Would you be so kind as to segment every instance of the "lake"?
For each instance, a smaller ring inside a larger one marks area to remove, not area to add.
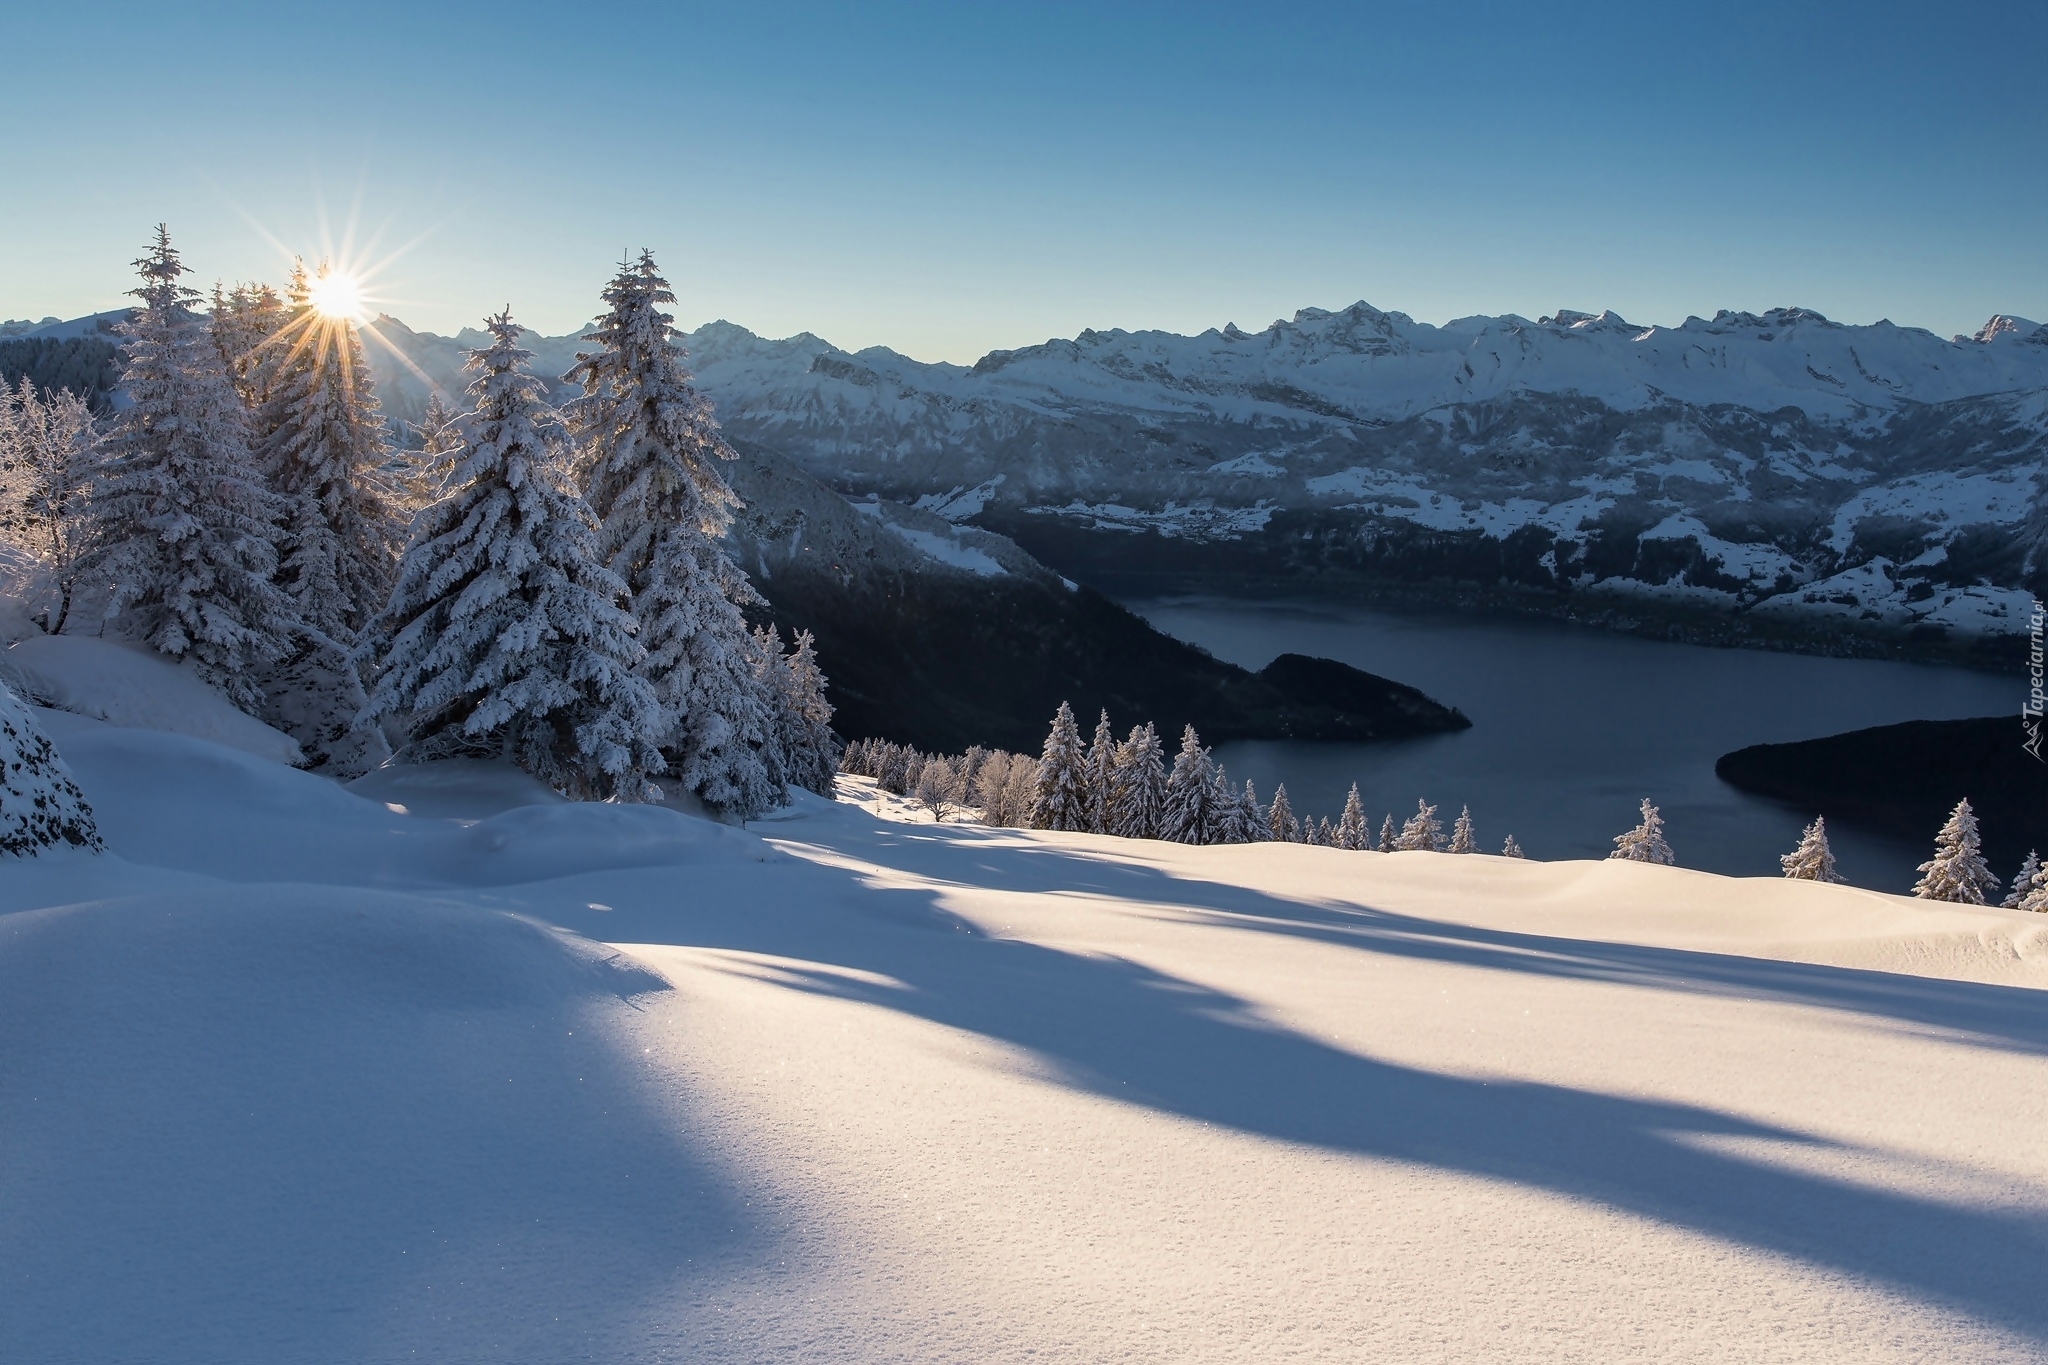
[[[1668,643],[1549,621],[1371,610],[1324,602],[1176,597],[1125,601],[1157,627],[1252,670],[1287,652],[1326,656],[1421,689],[1472,718],[1471,730],[1379,745],[1245,741],[1216,746],[1234,781],[1253,779],[1263,800],[1284,780],[1296,811],[1335,817],[1355,780],[1376,828],[1388,812],[1400,823],[1426,797],[1447,830],[1463,804],[1470,806],[1483,849],[1496,852],[1510,833],[1533,859],[1604,858],[1647,796],[1660,807],[1680,866],[1734,875],[1779,875],[1777,857],[1798,843],[1803,813],[1729,788],[1712,771],[1719,755],[1748,744],[1797,740],[1908,720],[2016,714],[2025,690],[2020,678],[1945,666],[1819,657]],[[1911,843],[1830,823],[1830,838],[1844,878],[1857,885],[1906,893],[1935,836]],[[2014,867],[1992,869],[2009,881]]]

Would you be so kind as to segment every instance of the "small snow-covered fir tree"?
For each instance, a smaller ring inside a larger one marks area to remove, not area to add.
[[[1253,781],[1248,778],[1237,795],[1241,825],[1244,832],[1243,842],[1265,842],[1271,839],[1267,811],[1259,802]]]
[[[1824,817],[1817,816],[1804,830],[1799,845],[1791,852],[1780,857],[1784,878],[1834,883],[1843,880],[1838,874],[1825,829]]]
[[[82,565],[83,575],[107,587],[106,611],[157,652],[193,663],[199,676],[248,711],[262,702],[255,671],[287,654],[301,626],[288,599],[274,586],[281,505],[262,485],[254,469],[246,414],[216,345],[191,311],[199,293],[181,282],[186,269],[161,225],[154,246],[137,264],[143,283],[131,292],[142,304],[133,320],[120,326],[127,355],[121,384],[129,400],[101,443],[101,477],[91,500],[91,546]]]
[[[1935,856],[1917,869],[1922,875],[1912,892],[1917,898],[1982,906],[1999,885],[1982,856],[1978,824],[1968,798],[1961,799],[1937,835]]]
[[[837,767],[839,744],[831,725],[834,709],[824,693],[828,682],[817,660],[814,637],[809,630],[799,630],[783,660],[786,687],[783,728],[783,745],[790,781],[801,788],[828,798],[833,795],[833,776]],[[962,784],[962,802],[973,775],[970,770]],[[979,765],[980,754],[973,754],[974,767]]]
[[[1030,820],[1031,828],[1066,831],[1088,831],[1089,826],[1087,757],[1071,707],[1062,701],[1043,746],[1035,784]]]
[[[1675,864],[1674,853],[1664,837],[1659,809],[1646,798],[1640,804],[1641,820],[1638,826],[1614,839],[1615,849],[1607,856],[1611,860],[1625,860],[1667,865]]]
[[[740,608],[760,600],[720,543],[738,502],[717,466],[735,457],[693,381],[665,308],[676,300],[650,254],[643,251],[637,261],[623,266],[601,294],[608,310],[596,322],[567,377],[583,391],[564,408],[585,496],[601,523],[600,556],[627,585],[645,653],[644,671],[672,722],[662,750],[675,783],[716,807],[749,816],[783,802],[773,673],[750,636]]]
[[[1088,807],[1089,829],[1100,834],[1110,832],[1109,810],[1113,785],[1117,743],[1114,737],[1107,711],[1102,709],[1087,756]]]
[[[1357,851],[1369,849],[1371,836],[1368,819],[1364,814],[1361,797],[1356,782],[1350,788],[1336,830],[1336,845],[1343,849]]]
[[[1162,747],[1152,723],[1134,727],[1125,741],[1118,746],[1112,770],[1107,832],[1126,838],[1158,839],[1165,804],[1167,780]]]
[[[1395,851],[1398,845],[1398,835],[1393,816],[1389,812],[1384,818],[1378,837],[1376,850],[1383,853]]]
[[[4,682],[0,682],[0,854],[32,857],[49,848],[68,845],[96,852],[104,850],[91,807],[26,704]]]
[[[1500,856],[1517,859],[1521,859],[1526,857],[1525,853],[1511,834],[1506,837]]]
[[[1223,766],[1217,764],[1212,788],[1211,807],[1213,814],[1211,826],[1212,836],[1209,842],[1220,844],[1243,844],[1253,841],[1257,807],[1248,812],[1244,806],[1242,794],[1233,787]]]
[[[1474,828],[1468,806],[1464,806],[1455,822],[1447,851],[1454,854],[1470,854],[1478,852]]]
[[[407,527],[398,492],[385,469],[390,459],[384,420],[354,321],[322,313],[312,302],[312,285],[298,273],[283,324],[262,340],[258,447],[270,488],[289,501],[287,535],[278,577],[301,618],[332,641],[350,644],[364,622],[387,601]],[[331,269],[324,263],[317,274],[324,278]]]
[[[390,603],[366,628],[362,652],[378,664],[366,718],[389,718],[404,728],[410,757],[507,756],[550,786],[574,797],[638,800],[656,794],[646,776],[663,766],[657,747],[667,720],[652,690],[637,670],[642,661],[622,582],[596,559],[596,524],[587,506],[558,482],[557,427],[508,312],[486,320],[492,342],[469,356],[476,406],[452,491],[417,518]]]
[[[0,534],[35,558],[42,573],[33,619],[47,634],[61,633],[67,621],[90,530],[90,495],[99,460],[96,425],[85,402],[67,389],[38,391],[25,374],[14,392],[0,379]]]
[[[1315,845],[1323,847],[1335,847],[1336,843],[1334,830],[1328,816],[1323,816],[1317,823],[1314,830],[1314,837],[1312,841]]]
[[[413,514],[436,501],[447,492],[453,471],[453,461],[462,448],[462,415],[447,404],[438,388],[431,392],[420,420],[409,425],[418,446],[404,455],[398,489],[404,504]]]
[[[1194,727],[1190,724],[1184,728],[1182,744],[1167,779],[1164,804],[1160,824],[1160,838],[1186,844],[1205,844],[1213,841],[1215,813],[1213,807],[1214,771],[1209,752],[1202,747]]]
[[[2001,902],[2001,908],[2021,908],[2036,889],[2048,884],[2048,877],[2044,877],[2043,870],[2036,850],[2031,848],[2014,878],[2009,892],[2005,900]]]
[[[1301,825],[1291,808],[1284,783],[1276,786],[1272,802],[1267,812],[1267,828],[1271,840],[1281,842],[1301,842]]]
[[[1405,822],[1394,846],[1400,851],[1441,851],[1444,843],[1441,825],[1435,816],[1436,807],[1418,797],[1418,812]]]

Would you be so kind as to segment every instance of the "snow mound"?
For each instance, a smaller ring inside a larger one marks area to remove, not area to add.
[[[535,778],[509,763],[467,759],[452,759],[424,764],[388,763],[346,784],[348,791],[416,816],[480,820],[520,806],[562,804],[565,799]]]
[[[515,806],[476,823],[411,815],[321,777],[268,762],[247,753],[187,736],[76,723],[59,731],[60,749],[97,814],[108,848],[128,861],[236,882],[307,882],[372,887],[495,886],[553,879],[601,869],[677,866],[713,859],[760,859],[770,856],[753,836],[661,807],[563,803]],[[479,785],[473,767],[447,785],[474,793]],[[432,791],[432,776],[415,777],[418,789]]]
[[[186,668],[143,650],[91,637],[34,635],[9,647],[0,657],[0,666],[28,697],[55,708],[89,716],[115,726],[172,732],[208,740],[281,764],[298,765],[305,759],[293,739],[240,711]]]

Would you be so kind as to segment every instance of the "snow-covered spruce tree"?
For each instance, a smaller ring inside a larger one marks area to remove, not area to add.
[[[119,329],[127,345],[122,384],[131,404],[117,415],[101,445],[101,476],[91,499],[91,542],[81,576],[107,587],[106,612],[153,649],[193,664],[200,676],[245,710],[255,711],[262,701],[255,672],[287,654],[300,627],[288,598],[274,585],[281,503],[262,486],[253,464],[245,409],[226,373],[219,349],[191,312],[198,294],[180,281],[186,269],[161,225],[154,246],[137,264],[143,283],[130,293],[142,301],[136,317]]]
[[[1468,806],[1464,806],[1454,824],[1448,850],[1452,854],[1470,854],[1478,852],[1474,828]]]
[[[673,722],[662,751],[675,783],[715,807],[748,816],[782,803],[786,796],[778,763],[777,705],[740,608],[760,600],[720,544],[738,502],[717,466],[734,458],[705,400],[695,387],[665,306],[676,300],[650,254],[643,251],[636,262],[623,265],[601,294],[608,310],[598,318],[566,379],[582,389],[563,411],[576,445],[576,465],[587,500],[601,522],[600,557],[628,587],[646,658],[644,672]]]
[[[1369,822],[1363,811],[1362,801],[1356,782],[1350,788],[1336,828],[1336,842],[1338,847],[1354,851],[1362,851],[1371,848],[1371,838]]]
[[[1982,856],[1978,823],[1967,797],[1960,801],[1937,835],[1935,856],[1917,869],[1922,875],[1912,894],[1922,899],[1982,906],[1999,885]]]
[[[214,290],[208,332],[221,354],[225,369],[247,407],[259,411],[267,399],[270,376],[274,369],[274,349],[266,344],[286,325],[292,314],[282,298],[269,285],[244,283],[225,293],[217,283]],[[303,295],[303,269],[295,264],[294,283]]]
[[[1089,829],[1087,757],[1071,707],[1062,701],[1046,738],[1037,771],[1029,822],[1033,829],[1085,832]]]
[[[1168,775],[1159,829],[1159,838],[1186,844],[1207,844],[1214,838],[1213,782],[1214,772],[1209,753],[1201,745],[1195,728],[1190,724],[1185,727],[1181,748]]]
[[[814,638],[808,629],[796,633],[789,652],[782,656],[785,692],[782,725],[782,745],[789,781],[800,788],[828,798],[833,795],[840,743],[831,726],[834,709],[824,693],[828,682],[818,663]],[[961,786],[960,802],[964,804],[974,771],[983,759],[979,752],[970,751]]]
[[[1087,756],[1087,789],[1089,828],[1096,833],[1109,833],[1109,812],[1117,746],[1107,711],[1102,709]]]
[[[2036,850],[2030,849],[2014,879],[2007,897],[2001,903],[2001,908],[2021,908],[2036,888],[2048,884],[2048,878],[2044,878],[2042,867]]]
[[[88,802],[25,703],[6,685],[0,682],[0,854],[32,857],[45,849],[65,845],[99,852],[104,847]]]
[[[1326,816],[1320,819],[1315,829],[1315,836],[1312,842],[1318,846],[1325,847],[1336,847],[1335,834],[1330,819]]]
[[[1237,797],[1246,836],[1244,842],[1266,842],[1271,840],[1268,818],[1269,812],[1259,802],[1254,784],[1251,779],[1247,779]]]
[[[622,582],[597,560],[594,518],[585,504],[557,482],[557,425],[507,312],[486,320],[493,341],[469,356],[475,410],[450,494],[417,517],[390,603],[366,628],[361,651],[378,664],[366,718],[390,718],[408,737],[403,754],[416,758],[505,755],[559,792],[581,798],[643,799],[655,793],[646,775],[662,768],[658,746],[667,718],[638,667],[642,661]]]
[[[1242,844],[1253,840],[1255,811],[1249,815],[1244,808],[1241,793],[1234,788],[1223,765],[1218,764],[1212,785],[1211,806],[1213,813],[1211,842],[1219,844]]]
[[[1396,849],[1403,851],[1441,851],[1444,846],[1441,824],[1435,817],[1436,807],[1418,797],[1418,812],[1405,822],[1396,840]]]
[[[1301,842],[1300,822],[1292,811],[1284,783],[1276,785],[1272,802],[1267,811],[1267,829],[1270,840],[1280,842]]]
[[[35,557],[43,574],[33,619],[47,634],[61,633],[67,621],[90,529],[90,495],[99,460],[95,422],[85,402],[66,388],[38,392],[25,374],[13,393],[0,381],[0,535]]]
[[[1393,816],[1389,812],[1384,818],[1379,833],[1376,846],[1377,852],[1395,852],[1398,845],[1398,835]]]
[[[301,281],[292,288],[285,323],[262,340],[263,356],[255,371],[261,376],[262,404],[258,412],[260,461],[272,489],[289,502],[286,542],[278,579],[303,619],[330,640],[346,645],[388,598],[407,528],[397,489],[385,470],[390,458],[383,417],[355,324],[348,318],[325,315],[313,305],[310,286]]]
[[[1506,838],[1500,855],[1508,858],[1521,859],[1527,857],[1513,836],[1509,834]]]
[[[1615,850],[1608,855],[1609,860],[1625,860],[1667,865],[1675,864],[1675,856],[1662,831],[1662,820],[1658,809],[1646,797],[1640,804],[1641,821],[1637,827],[1615,838]]]
[[[423,415],[418,422],[408,424],[418,447],[402,453],[396,487],[401,503],[412,514],[438,500],[447,490],[453,471],[453,461],[462,448],[462,415],[448,405],[436,388],[429,395]]]
[[[1836,870],[1835,861],[1826,834],[1824,818],[1818,816],[1804,830],[1799,845],[1791,852],[1780,857],[1784,878],[1834,883],[1842,881]]]
[[[1125,838],[1158,839],[1165,805],[1167,781],[1162,747],[1152,723],[1133,727],[1127,739],[1118,746],[1112,771],[1108,816],[1108,832]]]

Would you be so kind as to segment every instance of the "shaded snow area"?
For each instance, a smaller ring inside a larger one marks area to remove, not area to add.
[[[0,1356],[34,1362],[737,1361],[2027,1361],[2048,1356],[2048,1145],[2039,1140],[2048,1076],[2048,920],[1807,883],[1731,879],[1663,867],[1266,846],[1198,848],[935,823],[856,780],[740,832],[660,809],[544,802],[502,768],[388,769],[351,789],[203,740],[41,712],[114,850],[5,863],[0,887]]]

